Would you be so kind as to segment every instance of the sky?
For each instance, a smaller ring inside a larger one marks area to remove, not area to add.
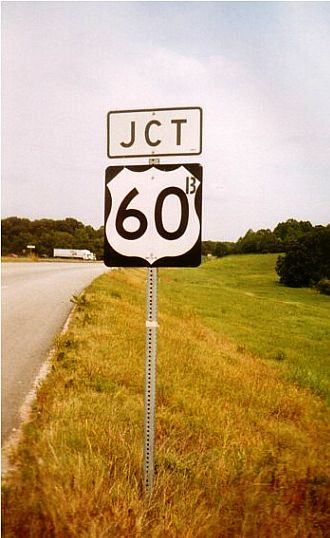
[[[2,218],[17,216],[31,219],[72,217],[96,228],[104,224],[104,170],[111,165],[147,164],[147,158],[108,159],[107,154],[107,113],[112,110],[124,110],[197,106],[203,108],[203,153],[199,156],[161,158],[162,163],[200,162],[203,166],[203,215],[202,236],[204,240],[235,241],[249,230],[270,229],[287,219],[308,220],[314,224],[329,224],[330,213],[330,2],[160,2],[156,1],[110,2],[6,2],[2,3]]]

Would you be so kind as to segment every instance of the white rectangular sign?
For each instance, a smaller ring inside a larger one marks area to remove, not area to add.
[[[169,108],[142,110],[110,111],[108,115],[108,158],[167,156],[176,155],[199,155],[202,151],[202,109],[198,107],[186,107],[184,108]]]

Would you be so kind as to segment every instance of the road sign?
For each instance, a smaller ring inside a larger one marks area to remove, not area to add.
[[[105,208],[105,238],[104,261],[107,266],[128,267],[172,267],[199,266],[201,259],[201,228],[202,168],[200,164],[187,164],[161,165],[111,166],[106,171]]]
[[[167,156],[174,155],[199,155],[202,151],[202,109],[198,107],[185,107],[183,108],[169,108],[142,110],[109,111],[108,116],[108,158]]]

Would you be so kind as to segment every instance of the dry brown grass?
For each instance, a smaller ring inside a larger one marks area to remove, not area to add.
[[[328,500],[330,479],[327,446],[330,437],[327,409],[322,401],[311,393],[281,379],[276,367],[246,352],[211,329],[187,307],[170,304],[161,294],[157,387],[156,480],[152,498],[144,498],[142,489],[143,412],[145,339],[145,272],[141,270],[122,270],[99,277],[78,303],[70,331],[59,338],[52,371],[39,392],[30,421],[25,427],[24,439],[14,457],[16,468],[8,477],[3,492],[3,534],[5,538],[74,537],[99,538],[106,537],[241,538],[322,537],[329,531]]]

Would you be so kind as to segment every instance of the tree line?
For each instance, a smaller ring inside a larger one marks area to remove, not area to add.
[[[305,234],[313,230],[313,225],[308,221],[298,221],[294,219],[290,219],[285,222],[279,223],[272,231],[269,229],[261,229],[257,231],[249,229],[244,236],[239,238],[237,242],[228,242],[204,241],[202,249],[204,255],[210,254],[217,257],[221,257],[230,254],[267,253],[281,253],[286,252],[288,247],[292,242],[297,240]]]
[[[280,253],[275,268],[282,284],[293,287],[308,286],[315,286],[324,293],[330,293],[330,226],[314,226],[308,221],[298,221],[294,219],[279,223],[273,230],[265,229],[254,231],[250,229],[236,242],[202,241],[202,254],[206,256],[211,255],[219,258],[230,254],[267,253]],[[42,219],[33,221],[25,218],[10,217],[2,220],[2,255],[14,254],[20,256],[28,253],[28,245],[35,245],[35,255],[42,257],[52,257],[54,248],[87,249],[95,253],[98,260],[103,259],[104,226],[96,230],[92,227],[72,218],[61,220]]]
[[[330,225],[324,226],[314,226],[308,221],[298,221],[294,219],[290,219],[285,222],[279,223],[273,230],[263,229],[257,231],[249,230],[236,242],[223,242],[207,241],[203,242],[203,254],[221,257],[231,254],[264,253],[280,253],[277,259],[275,269],[279,277],[280,283],[290,287],[314,287],[322,293],[330,295]]]
[[[103,259],[103,226],[96,230],[90,225],[85,225],[81,222],[73,218],[67,218],[63,220],[59,220],[43,219],[32,221],[26,218],[10,217],[2,220],[2,255],[15,254],[19,256],[24,255],[28,253],[27,245],[35,245],[34,251],[36,256],[41,257],[53,257],[53,248],[83,249],[87,249],[95,253],[97,259]]]

